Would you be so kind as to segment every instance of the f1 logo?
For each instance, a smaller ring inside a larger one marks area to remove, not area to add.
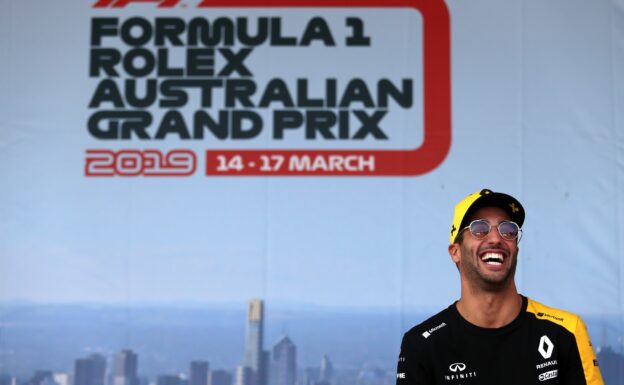
[[[544,359],[548,359],[552,356],[553,348],[554,350],[554,345],[546,335],[545,335],[541,337],[538,349],[539,353],[541,354]]]

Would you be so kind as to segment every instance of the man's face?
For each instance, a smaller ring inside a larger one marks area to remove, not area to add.
[[[469,223],[476,219],[486,220],[492,227],[489,233],[482,239],[478,239],[471,234],[469,229],[464,230],[461,243],[449,246],[449,251],[452,258],[458,265],[462,279],[467,280],[469,284],[476,285],[482,289],[490,291],[500,289],[513,282],[517,262],[518,248],[516,240],[506,240],[501,237],[496,226],[501,222],[510,219],[504,210],[496,207],[484,207],[476,211],[469,219]]]

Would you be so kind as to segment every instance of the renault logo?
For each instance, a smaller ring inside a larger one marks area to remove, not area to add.
[[[451,371],[452,372],[461,372],[465,370],[466,369],[466,365],[463,363],[454,363],[450,365],[449,368]]]
[[[545,335],[541,337],[538,349],[539,353],[541,354],[544,359],[549,359],[552,355],[554,347],[553,343],[550,340],[546,335]]]

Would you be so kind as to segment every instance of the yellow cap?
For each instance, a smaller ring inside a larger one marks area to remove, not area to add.
[[[525,217],[525,212],[523,207],[518,200],[511,196],[503,193],[493,192],[487,188],[470,195],[458,203],[455,207],[454,215],[450,233],[450,243],[453,244],[462,229],[468,225],[467,221],[471,214],[478,209],[484,207],[497,207],[502,209],[509,215],[510,219],[522,227]]]

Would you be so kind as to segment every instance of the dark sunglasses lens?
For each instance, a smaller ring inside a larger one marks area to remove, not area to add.
[[[505,239],[512,240],[517,238],[519,232],[519,228],[516,223],[510,222],[503,222],[499,224],[498,228],[501,236]]]
[[[490,226],[486,221],[480,220],[476,220],[472,222],[471,223],[469,228],[472,235],[478,238],[486,237],[490,230]]]

